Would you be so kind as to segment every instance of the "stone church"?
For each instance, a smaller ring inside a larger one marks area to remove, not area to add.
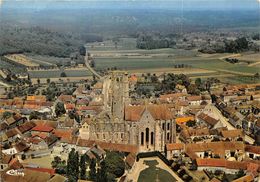
[[[166,105],[158,105],[150,104],[134,106],[130,105],[128,75],[126,72],[118,71],[113,71],[103,82],[103,87],[104,103],[104,110],[90,122],[84,123],[80,131],[83,135],[81,136],[88,136],[84,139],[104,141],[105,142],[128,144],[137,145],[140,152],[151,151],[164,151],[165,144],[175,142],[176,126],[174,117],[172,113]]]

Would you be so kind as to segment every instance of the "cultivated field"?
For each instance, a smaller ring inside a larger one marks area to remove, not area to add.
[[[96,70],[104,70],[110,68],[116,67],[120,69],[126,70],[132,73],[166,73],[170,72],[175,73],[184,73],[189,75],[194,78],[201,77],[205,78],[212,77],[217,77],[224,81],[228,81],[230,83],[252,83],[259,82],[260,80],[253,79],[251,78],[255,73],[260,72],[259,66],[260,66],[259,53],[248,52],[243,54],[202,54],[197,52],[197,50],[164,49],[148,50],[135,49],[135,39],[123,38],[117,44],[116,48],[114,41],[107,41],[100,43],[86,44],[89,51],[93,56],[95,60]],[[242,60],[237,64],[233,64],[226,61],[223,59],[232,57]],[[184,65],[185,68],[179,69],[178,65]],[[248,60],[250,64],[247,63]]]
[[[37,67],[41,66],[39,64],[34,62],[24,55],[22,54],[12,54],[8,55],[4,56],[4,57],[13,62],[17,64],[22,65],[26,67]]]
[[[28,54],[27,56],[32,59],[39,62],[43,63],[48,66],[49,65],[54,65],[66,62],[69,62],[70,60],[70,58],[62,58],[47,56],[36,55]]]
[[[28,71],[29,74],[31,78],[59,78],[62,72],[61,70],[39,70],[35,71]],[[91,74],[86,68],[84,69],[80,69],[82,70],[76,69],[64,70],[64,73],[65,71],[67,77],[82,77],[91,76]]]

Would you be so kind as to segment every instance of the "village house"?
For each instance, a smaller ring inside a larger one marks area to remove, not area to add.
[[[181,143],[169,143],[171,144],[166,144],[166,155],[167,159],[172,159],[172,158],[180,156],[183,152],[184,154],[185,148],[185,144]]]
[[[196,163],[198,167],[197,169],[200,171],[205,170],[206,170],[214,172],[217,170],[221,170],[224,171],[229,174],[234,174],[238,172],[238,171],[242,169],[242,170],[246,170],[247,168],[247,163],[243,162],[234,161],[230,161],[223,159],[206,158],[204,159],[198,158],[196,159]]]
[[[196,116],[197,122],[200,126],[208,126],[210,128],[214,128],[212,129],[223,127],[222,122],[221,124],[220,120],[218,120],[202,112],[200,113],[198,113],[197,118]]]
[[[244,130],[246,132],[250,134],[256,134],[259,130],[260,132],[260,118],[255,116],[252,112],[251,114],[247,115],[243,120],[242,123],[242,127]]]
[[[187,102],[188,100],[189,105],[193,106],[196,105],[200,105],[202,102],[202,97],[200,96],[189,96],[187,97],[186,98]]]
[[[260,146],[258,146],[246,145],[245,148],[245,152],[246,156],[247,156],[252,159],[257,160],[259,160],[260,158]]]
[[[189,152],[191,155],[191,153],[196,154],[192,156],[192,157],[196,156],[200,158],[205,158],[209,157],[214,158],[220,158],[233,160],[236,159],[237,161],[241,161],[244,158],[245,146],[243,142],[237,142],[239,141],[233,142],[228,142],[220,141],[218,142],[196,143],[190,143],[186,144],[186,146],[185,150]]]
[[[27,119],[28,118],[22,117],[23,116],[17,113],[13,113],[11,116],[3,120],[3,122],[7,124],[7,129],[11,129],[16,127],[24,123]]]
[[[243,131],[244,130],[238,129],[234,129],[236,130],[222,130],[221,133],[222,137],[226,140],[228,139],[230,141],[244,141],[245,135]]]

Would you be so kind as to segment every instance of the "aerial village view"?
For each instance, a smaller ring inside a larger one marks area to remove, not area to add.
[[[113,1],[99,0],[64,1],[48,0],[0,0],[0,174],[0,182],[232,182],[260,182],[260,10],[260,2],[255,0],[178,0],[166,1],[162,0],[146,1],[117,0]]]

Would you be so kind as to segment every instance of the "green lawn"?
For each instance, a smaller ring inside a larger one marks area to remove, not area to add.
[[[149,166],[149,167],[140,172],[140,174],[138,178],[138,182],[155,182],[159,181],[164,182],[175,182],[176,180],[170,173],[163,169],[156,167],[158,164],[159,163],[155,160],[151,161],[146,161],[145,159],[145,164]]]

